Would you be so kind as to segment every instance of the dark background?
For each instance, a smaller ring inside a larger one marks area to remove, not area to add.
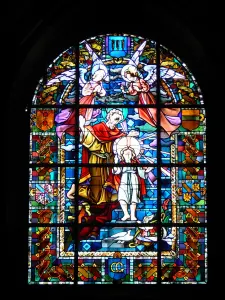
[[[220,235],[223,231],[218,222],[223,218],[222,212],[218,213],[217,208],[222,205],[224,194],[222,187],[223,181],[218,173],[223,163],[223,152],[219,140],[224,138],[222,122],[223,118],[224,86],[223,79],[224,57],[223,45],[224,41],[222,7],[219,1],[169,1],[165,3],[153,1],[137,2],[133,5],[127,1],[110,2],[60,1],[38,1],[20,1],[13,3],[6,3],[7,9],[2,11],[2,21],[1,32],[6,38],[3,62],[9,72],[8,80],[3,80],[4,86],[9,84],[9,89],[7,94],[6,109],[3,114],[6,137],[4,150],[6,159],[6,186],[4,200],[6,204],[7,238],[7,253],[13,258],[7,268],[9,272],[6,279],[15,282],[16,287],[21,288],[25,291],[37,289],[37,287],[27,287],[27,265],[28,173],[29,115],[24,110],[30,102],[38,81],[45,71],[47,67],[58,54],[76,42],[98,34],[114,32],[123,32],[140,35],[160,42],[170,49],[186,63],[196,78],[202,90],[207,110],[208,124],[207,138],[208,144],[208,186],[209,254],[209,284],[204,286],[176,285],[165,286],[160,288],[149,286],[111,288],[106,286],[101,287],[102,291],[98,299],[115,297],[121,299],[130,295],[130,291],[143,299],[161,299],[165,293],[173,293],[168,297],[176,297],[197,299],[197,295],[202,295],[214,286],[218,290],[220,279],[218,272],[224,263],[220,257],[221,250],[214,244],[215,240],[220,244],[223,239]],[[44,292],[48,291],[50,296],[56,292],[64,291],[64,298],[75,293],[71,287],[58,287],[41,287]],[[98,288],[89,286],[89,293],[86,285],[85,290],[86,295],[91,295]]]

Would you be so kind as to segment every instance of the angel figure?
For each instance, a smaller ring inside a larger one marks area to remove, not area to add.
[[[85,80],[84,76],[87,70],[83,68],[80,68],[80,75],[79,82],[82,87],[82,97],[79,101],[80,104],[90,105],[94,104],[94,99],[96,95],[102,97],[106,95],[106,92],[104,88],[102,83],[103,81],[108,82],[109,78],[108,72],[106,67],[87,43],[85,45],[89,53],[92,57],[91,75],[91,79],[88,81]],[[63,109],[56,117],[55,120],[58,124],[56,131],[59,138],[61,139],[64,132],[65,132],[75,137],[75,110],[72,108]],[[65,89],[63,95],[67,94],[71,91],[74,86],[75,76],[75,69],[66,71],[57,76],[53,79],[48,82],[47,85],[52,85],[63,80],[67,80],[68,84]],[[81,108],[78,114],[83,116],[87,122],[91,120],[93,113],[93,108]]]
[[[80,99],[79,103],[81,104],[90,105],[94,104],[94,99],[95,95],[102,97],[106,96],[106,91],[103,86],[102,82],[105,81],[105,82],[109,82],[109,76],[107,68],[94,52],[88,44],[86,42],[86,47],[92,57],[92,65],[91,72],[92,76],[90,81],[86,81],[84,77],[84,76],[87,71],[86,69],[82,68],[80,68],[80,75],[79,82],[82,87],[82,93],[83,97]],[[92,116],[93,108],[81,108],[79,114],[84,116],[86,120],[87,121],[91,120]]]
[[[133,132],[131,134],[120,138],[116,140],[114,144],[115,157],[115,162],[117,162],[122,166],[113,168],[113,173],[116,175],[121,174],[117,177],[118,183],[118,200],[123,211],[124,215],[121,219],[123,221],[129,220],[136,221],[136,205],[141,202],[142,197],[146,194],[146,190],[144,178],[145,178],[145,172],[149,171],[150,168],[146,167],[140,167],[129,165],[139,163],[138,158],[141,151],[140,143],[136,137],[135,139]],[[129,215],[128,208],[128,204],[130,207],[130,213]]]
[[[134,95],[138,95],[138,104],[147,105],[152,104],[156,104],[156,100],[154,96],[150,90],[153,85],[157,79],[156,72],[156,65],[144,65],[143,70],[148,73],[144,79],[142,74],[138,70],[139,58],[143,51],[147,42],[145,40],[139,47],[134,54],[127,64],[122,68],[121,73],[122,78],[126,81],[126,88],[121,84],[121,91],[125,94]],[[160,125],[162,129],[161,136],[163,138],[168,137],[180,126],[181,122],[180,112],[180,108],[171,108],[162,108],[160,111]],[[155,108],[143,107],[145,108],[138,108],[139,115],[141,119],[142,119],[154,127],[158,126],[157,125],[157,109]],[[175,72],[174,70],[163,67],[160,67],[160,76],[162,80],[165,80],[172,77],[172,78],[180,80],[186,78],[179,73]],[[156,138],[151,144],[151,146],[156,146]],[[173,95],[172,91],[168,86],[169,93]],[[164,94],[166,93],[162,91]]]

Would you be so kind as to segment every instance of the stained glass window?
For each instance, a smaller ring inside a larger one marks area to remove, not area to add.
[[[108,34],[98,36],[82,41],[66,50],[55,59],[37,85],[30,109],[29,226],[28,280],[30,284],[165,284],[179,283],[186,284],[207,283],[206,150],[206,116],[202,93],[193,75],[186,65],[171,51],[157,42],[138,36],[126,34]]]

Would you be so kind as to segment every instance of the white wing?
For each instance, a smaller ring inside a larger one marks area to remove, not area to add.
[[[75,69],[73,69],[65,71],[58,75],[54,78],[52,79],[46,84],[47,86],[64,81],[73,82],[75,78]],[[86,82],[84,76],[87,71],[85,68],[80,68],[80,75],[79,82],[82,87],[83,87]]]
[[[98,57],[91,47],[90,47],[88,43],[85,43],[85,45],[89,53],[92,57],[93,61],[97,60],[98,58]]]
[[[126,231],[128,232],[120,232],[113,235],[110,237],[117,238],[115,239],[120,240],[120,238],[127,236],[131,237],[130,236],[130,234],[131,230]]]
[[[157,70],[156,65],[146,65],[145,67],[144,65],[144,70],[149,73],[147,75],[144,79],[145,80],[149,82],[151,84],[157,80],[157,74],[156,76]]]
[[[172,69],[167,68],[163,67],[161,67],[160,70],[160,74],[161,78],[165,79],[169,78],[173,77],[171,78],[178,79],[183,79],[186,77],[181,74],[177,72],[176,72]]]
[[[130,235],[131,230],[126,231],[128,232],[122,232],[114,235],[111,237],[114,237],[114,240],[121,242],[122,241],[129,241],[133,239],[133,236]],[[117,234],[122,234],[120,235],[116,237],[116,235],[119,235]]]
[[[113,240],[121,242],[124,241],[131,241],[133,238],[134,237],[130,235],[126,235],[122,237],[118,237]]]
[[[173,78],[176,79],[184,79],[185,77],[181,74],[177,72],[176,72],[172,69],[167,68],[163,67],[161,67],[160,70],[160,77],[163,79]],[[157,69],[156,65],[146,65],[145,67],[144,65],[144,70],[149,73],[148,74],[144,79],[150,83],[151,84],[155,81],[157,80]]]
[[[120,232],[118,233],[117,233],[111,236],[112,237],[114,238],[121,237],[125,236],[127,233],[128,232]]]
[[[75,69],[71,69],[66,71],[65,71],[58,75],[54,78],[49,81],[48,81],[46,85],[49,86],[54,84],[57,83],[64,81],[68,81],[70,82],[75,80]]]
[[[85,43],[85,46],[92,57],[92,66],[91,70],[92,76],[96,71],[101,70],[103,70],[105,74],[104,79],[107,83],[109,80],[109,76],[108,71],[106,67],[102,61],[96,54],[89,45],[88,43]]]
[[[135,65],[136,67],[139,63],[139,58],[143,51],[146,45],[146,41],[144,41],[138,48],[133,55],[131,59],[130,59],[128,64],[131,65]]]
[[[80,86],[82,86],[83,87],[86,83],[87,82],[84,77],[87,72],[87,69],[84,68],[80,68],[79,71],[80,75],[79,82]]]

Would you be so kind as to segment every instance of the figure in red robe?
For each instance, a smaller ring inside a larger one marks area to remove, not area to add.
[[[135,96],[136,94],[138,97],[138,104],[143,105],[155,105],[156,101],[154,95],[150,91],[150,89],[153,85],[157,79],[157,67],[155,64],[151,65],[151,64],[140,63],[140,57],[144,50],[146,45],[147,41],[143,41],[134,53],[127,64],[123,67],[121,71],[121,75],[124,80],[127,84],[127,91],[122,84],[121,89],[123,93]],[[138,108],[139,115],[141,119],[142,119],[154,127],[157,127],[157,123],[158,121],[161,128],[161,137],[168,137],[179,127],[181,123],[181,119],[180,108],[170,108],[170,106],[160,109],[160,120],[157,120],[157,108],[147,107],[143,107]],[[181,80],[186,78],[181,74],[172,69],[160,66],[160,77],[162,84],[162,86],[168,95],[172,96],[172,101],[176,102],[176,99],[172,91],[168,85],[163,81],[171,78]],[[142,69],[147,75],[143,79],[143,75],[138,71],[139,65],[143,64],[142,65]],[[158,145],[156,139],[149,145],[154,146]]]
[[[85,83],[83,87],[82,92],[83,97],[78,101],[82,105],[94,105],[94,99],[97,93],[101,97],[105,96],[106,92],[102,85],[102,81],[106,75],[105,71],[99,68],[92,76],[92,80]],[[64,133],[64,132],[69,134],[75,137],[75,119],[76,121],[75,109],[71,108],[65,108],[56,116],[55,120],[58,125],[56,130],[57,136],[61,139]],[[92,117],[93,113],[93,108],[88,108],[84,107],[79,109],[79,115],[83,115],[86,121],[90,121]]]
[[[121,89],[123,93],[126,93],[130,95],[138,95],[138,104],[146,105],[157,104],[154,95],[150,91],[150,87],[149,83],[145,80],[141,78],[135,66],[127,66],[127,67],[123,74],[124,78],[127,78],[128,84],[128,88],[126,92],[123,85],[121,85]],[[180,108],[174,108],[161,108],[160,113],[160,126],[169,137],[181,124]],[[139,115],[141,119],[142,119],[154,127],[157,127],[157,108],[147,107],[138,108]]]
[[[79,202],[80,212],[77,220],[88,225],[79,231],[79,235],[80,239],[83,239],[97,236],[99,232],[99,227],[92,224],[103,224],[111,219],[112,210],[113,210],[119,206],[116,190],[114,174],[112,174],[112,167],[106,165],[114,163],[113,142],[117,139],[125,135],[126,134],[122,132],[115,126],[124,119],[121,110],[117,109],[111,109],[107,115],[107,123],[102,122],[92,126],[85,126],[85,118],[81,115],[79,120],[80,134],[80,143],[83,145],[82,150],[82,164],[95,164],[93,167],[89,166],[82,166],[79,184]]]

